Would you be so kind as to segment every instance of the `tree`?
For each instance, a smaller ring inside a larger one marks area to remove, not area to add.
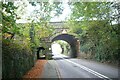
[[[2,26],[3,28],[2,29],[3,37],[5,37],[4,33],[5,34],[6,33],[11,34],[11,38],[16,34],[20,33],[19,32],[19,29],[16,25],[16,15],[14,11],[16,11],[14,10],[18,8],[16,7],[15,7],[13,3],[11,2],[5,2],[7,3],[2,3],[2,19],[3,17],[2,22]]]
[[[78,34],[81,42],[81,51],[85,52],[86,53],[91,53],[93,58],[94,58],[99,61],[106,61],[108,60],[113,61],[117,61],[120,59],[116,56],[120,56],[118,54],[118,38],[119,32],[118,28],[119,24],[118,17],[119,10],[118,9],[118,4],[116,1],[115,3],[111,2],[77,2],[72,4],[73,7],[71,8],[72,10],[72,12],[70,20],[69,19],[70,24],[71,32]],[[114,13],[112,12],[115,11]],[[114,22],[115,24],[112,23]]]
[[[47,2],[31,2],[29,3],[33,6],[39,6],[39,8],[34,10],[34,11],[30,17],[28,17],[32,19],[33,16],[34,18],[35,19],[42,22],[45,21],[50,21],[51,18],[56,16],[60,16],[58,15],[62,14],[63,9],[62,4],[61,2],[51,2],[53,3]],[[53,15],[52,16],[52,14],[53,14]]]

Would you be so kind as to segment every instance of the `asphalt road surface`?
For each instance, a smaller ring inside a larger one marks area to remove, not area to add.
[[[60,74],[60,77],[64,79],[67,78],[69,78],[69,80],[73,78],[89,78],[94,79],[92,78],[98,79],[109,80],[118,79],[119,75],[118,77],[119,69],[120,68],[112,66],[97,62],[93,61],[89,61],[84,59],[80,59],[70,58],[64,55],[60,54],[54,54],[53,59],[54,57],[54,59],[57,63]]]

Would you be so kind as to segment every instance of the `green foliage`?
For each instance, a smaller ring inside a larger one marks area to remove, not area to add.
[[[36,48],[37,47],[42,46],[47,47],[46,40],[48,40],[50,36],[54,35],[52,33],[54,29],[52,26],[49,26],[48,22],[41,22],[43,23],[40,22],[38,23],[32,23],[32,25],[34,28],[34,35],[33,39],[34,37],[33,45],[34,43]]]
[[[33,6],[36,6],[38,5],[43,8],[38,9],[35,9],[33,13],[33,14],[34,15],[29,18],[32,19],[32,17],[35,17],[33,16],[38,17],[36,18],[41,20],[39,21],[50,21],[51,18],[55,16],[60,16],[58,15],[62,14],[63,9],[62,4],[61,2],[50,2],[52,3],[46,2],[31,2],[29,3]],[[53,16],[50,15],[51,13],[52,15]]]
[[[110,9],[109,7],[111,3],[107,2],[77,2],[72,5],[74,6],[72,10],[72,15],[70,16],[74,19],[80,20],[79,19],[83,20],[87,20],[91,19],[91,20],[95,18],[100,19],[98,20],[105,19],[108,17]]]
[[[6,2],[8,3],[2,3],[2,11],[3,9],[2,14],[2,24],[3,22],[2,26],[2,30],[3,34],[5,33],[9,33],[7,32],[14,34],[18,34],[19,32],[19,27],[16,26],[16,15],[14,11],[16,10],[14,9],[18,9],[14,6],[14,3],[10,2]]]
[[[118,4],[107,2],[80,2],[82,3],[76,2],[78,3],[74,3],[73,6],[72,11],[73,11],[71,15],[71,20],[69,22],[69,26],[71,30],[71,32],[75,33],[79,35],[80,43],[80,48],[81,52],[85,52],[85,53],[93,55],[91,57],[99,61],[105,61],[118,62],[120,54],[119,56],[118,51],[118,45],[119,31],[118,29],[119,25],[116,20],[116,25],[111,22],[115,20],[116,19],[119,19],[116,17],[118,16],[117,14],[115,18],[115,19],[113,19],[113,17],[111,17],[113,9],[112,5],[116,5],[116,9],[115,7],[113,8],[117,11],[118,10],[117,8]]]
[[[32,20],[32,23],[16,23],[16,19],[18,19],[22,18],[25,13],[24,14],[25,9],[21,9],[27,6],[26,2],[23,2],[22,4],[23,4],[21,8],[20,5],[21,7],[21,2],[19,5],[19,2],[17,8],[14,3],[10,2],[4,2],[6,3],[2,3],[2,29],[3,37],[2,50],[3,54],[2,52],[3,72],[2,70],[3,75],[3,79],[10,78],[21,78],[34,64],[36,56],[36,48],[40,46],[45,46],[45,48],[49,46],[46,43],[46,39],[52,36],[54,34],[52,33],[54,29],[51,25],[50,27],[48,22],[51,18],[51,16],[50,15],[52,11],[55,11],[57,13],[53,15],[56,16],[57,16],[62,13],[61,3],[49,4],[51,3],[36,3],[38,4],[42,7],[40,10],[36,10],[31,14],[35,14],[34,15],[30,15],[29,20]],[[23,10],[17,10],[18,8]],[[35,19],[35,18],[37,18],[37,22]],[[1,28],[1,24],[0,26]],[[19,12],[16,12],[17,11]],[[34,18],[34,21],[33,19]]]
[[[52,54],[51,53],[47,53],[46,55],[45,53],[45,57],[47,60],[51,60],[52,58]]]
[[[61,40],[57,40],[59,41],[56,41],[56,43],[60,44],[60,45],[62,49],[62,54],[69,56],[71,52],[71,48],[69,44],[66,42]]]
[[[2,77],[3,79],[14,78],[21,78],[34,64],[32,50],[31,52],[30,48],[24,46],[23,48],[24,43],[19,44],[10,40],[3,40],[2,45]]]

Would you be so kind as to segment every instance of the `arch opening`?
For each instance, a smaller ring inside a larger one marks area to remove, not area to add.
[[[52,42],[59,40],[62,40],[67,42],[70,46],[71,52],[70,57],[72,58],[76,58],[79,52],[79,40],[74,36],[70,34],[62,34],[55,36],[52,40]]]
[[[55,41],[51,44],[52,54],[56,56],[60,54],[62,54],[66,56],[70,56],[71,51],[70,46],[66,41],[61,40],[57,40]]]

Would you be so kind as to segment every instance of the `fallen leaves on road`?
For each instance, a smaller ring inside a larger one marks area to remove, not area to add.
[[[38,60],[33,68],[29,71],[23,76],[23,80],[25,78],[40,78],[41,75],[44,68],[45,63],[46,65],[47,60]]]

